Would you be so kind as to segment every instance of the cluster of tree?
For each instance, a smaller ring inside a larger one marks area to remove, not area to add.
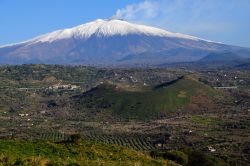
[[[225,163],[219,159],[205,154],[204,152],[198,151],[194,151],[190,149],[184,149],[180,151],[176,150],[169,150],[171,151],[161,150],[151,151],[150,154],[151,157],[156,158],[162,158],[174,161],[179,164],[185,166],[220,166],[225,165]]]

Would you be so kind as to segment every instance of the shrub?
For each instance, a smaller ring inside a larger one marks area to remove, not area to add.
[[[174,161],[179,164],[183,165],[183,166],[187,165],[188,161],[188,156],[184,153],[180,151],[174,150],[166,152],[163,156],[163,158],[168,159]]]
[[[224,165],[216,159],[204,154],[203,152],[195,151],[193,151],[189,156],[188,166],[217,166]]]
[[[19,158],[17,159],[16,160],[13,165],[16,166],[24,165],[24,161]]]
[[[156,150],[150,152],[150,156],[154,158],[161,157],[163,157],[164,153],[163,151],[156,151],[158,150],[154,151]]]
[[[81,135],[79,134],[72,134],[70,137],[71,142],[77,144],[78,144],[81,138]]]

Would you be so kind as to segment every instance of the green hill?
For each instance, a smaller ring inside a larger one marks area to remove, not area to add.
[[[114,145],[109,145],[93,142],[83,140],[76,144],[74,143],[57,143],[41,141],[8,141],[0,140],[0,165],[39,165],[43,166],[48,165],[58,166],[69,165],[169,165],[173,166],[178,165],[173,162],[168,160],[158,159],[154,159],[149,156],[139,152],[122,147]]]
[[[89,109],[104,110],[110,110],[114,115],[125,118],[130,118],[143,119],[152,118],[152,116],[157,116],[163,114],[167,114],[168,112],[187,105],[191,102],[191,98],[199,92],[205,92],[208,96],[214,93],[213,89],[198,81],[189,76],[185,77],[181,77],[176,80],[159,85],[155,87],[145,88],[139,91],[131,91],[125,90],[114,85],[108,84],[103,84],[96,87],[86,92],[79,96],[74,97],[80,107],[84,107]]]

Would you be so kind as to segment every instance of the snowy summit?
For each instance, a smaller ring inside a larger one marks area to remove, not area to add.
[[[56,40],[63,39],[72,38],[72,37],[80,39],[87,39],[93,35],[100,37],[118,35],[124,36],[122,35],[137,34],[164,37],[173,37],[186,39],[197,40],[201,40],[199,38],[187,35],[177,33],[173,33],[162,29],[157,28],[144,25],[135,24],[127,22],[127,21],[115,19],[97,19],[97,20],[84,24],[71,28],[56,31],[43,35],[31,40],[30,42],[52,42]]]

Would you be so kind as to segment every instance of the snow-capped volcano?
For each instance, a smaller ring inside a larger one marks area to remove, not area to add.
[[[142,25],[135,24],[127,22],[122,20],[112,19],[97,19],[97,20],[71,28],[64,29],[55,31],[44,35],[39,36],[33,39],[24,42],[26,43],[35,44],[33,43],[44,42],[52,42],[58,40],[72,38],[83,39],[87,39],[94,35],[98,37],[107,37],[117,35],[122,35],[120,36],[136,34],[152,36],[165,37],[181,38],[185,39],[198,40],[203,40],[196,37],[191,36],[177,33],[173,33],[165,30],[153,27]]]
[[[181,62],[198,60],[205,56],[209,52],[214,51],[233,50],[237,48],[228,46],[187,35],[177,33],[173,33],[165,30],[153,27],[130,23],[126,21],[113,19],[107,20],[98,19],[94,21],[71,28],[56,31],[19,43],[0,47],[0,63],[64,63],[97,64],[136,64],[152,64],[172,62]]]
[[[161,29],[143,25],[134,24],[121,20],[112,19],[110,20],[97,19],[97,20],[75,27],[67,29],[65,29],[53,32],[39,37],[35,39],[35,41],[50,42],[55,40],[68,38],[75,37],[83,39],[87,39],[91,37],[93,35],[100,37],[119,35],[124,36],[122,35],[136,34],[152,36],[167,37],[172,37],[188,39],[196,40],[200,40],[199,38],[187,35],[176,33],[169,32]]]

